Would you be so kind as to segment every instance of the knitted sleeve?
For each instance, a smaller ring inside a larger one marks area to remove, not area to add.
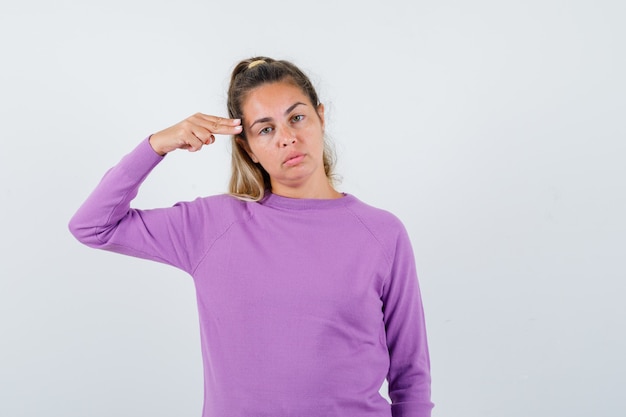
[[[70,232],[81,242],[91,247],[107,250],[169,264],[191,273],[206,248],[207,239],[200,239],[206,223],[214,220],[219,223],[219,216],[206,210],[201,199],[187,203],[179,203],[172,207],[147,210],[134,209],[130,207],[131,202],[137,194],[140,186],[152,170],[163,158],[154,151],[146,139],[105,174],[101,181],[71,219],[69,225]]]
[[[390,274],[384,286],[383,304],[387,343],[390,357],[390,367],[388,375],[389,395],[392,401],[392,417],[430,417],[433,406],[430,387],[431,383],[429,354],[428,350],[424,314],[416,271],[413,251],[406,231],[402,225],[396,240]]]

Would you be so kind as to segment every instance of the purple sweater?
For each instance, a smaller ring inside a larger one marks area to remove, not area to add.
[[[205,383],[203,417],[370,417],[426,417],[431,415],[429,354],[422,306],[411,245],[403,224],[390,213],[368,206],[351,195],[329,200],[292,199],[270,194],[260,202],[244,202],[226,194],[176,204],[169,208],[146,210],[130,209],[130,204],[146,176],[162,159],[145,140],[106,175],[70,221],[70,230],[78,240],[89,246],[170,264],[187,272],[194,278],[198,304]],[[391,407],[378,392],[384,378],[388,378]]]

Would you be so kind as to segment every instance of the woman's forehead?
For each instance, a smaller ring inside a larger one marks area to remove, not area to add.
[[[261,113],[274,113],[287,111],[292,106],[297,103],[305,105],[311,105],[310,100],[299,87],[291,83],[283,82],[276,82],[278,83],[265,84],[255,88],[247,95],[242,104],[243,116],[252,117]]]

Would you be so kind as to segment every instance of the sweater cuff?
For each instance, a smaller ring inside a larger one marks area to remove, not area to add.
[[[164,159],[165,155],[163,156],[159,155],[152,147],[149,142],[150,136],[148,136],[134,149],[122,159],[121,164],[124,168],[124,171],[134,178],[138,177],[143,178],[147,176],[153,168],[157,165]]]
[[[431,417],[431,414],[433,406],[432,402],[428,404],[417,404],[413,402],[407,402],[403,403],[396,403],[391,405],[392,413],[392,417]]]

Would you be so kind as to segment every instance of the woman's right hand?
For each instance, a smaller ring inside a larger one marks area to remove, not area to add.
[[[163,155],[177,149],[185,149],[191,152],[201,149],[203,145],[211,145],[215,140],[215,134],[232,135],[237,135],[242,132],[241,119],[230,119],[198,113],[172,126],[152,135],[149,140],[152,147],[158,154]]]

